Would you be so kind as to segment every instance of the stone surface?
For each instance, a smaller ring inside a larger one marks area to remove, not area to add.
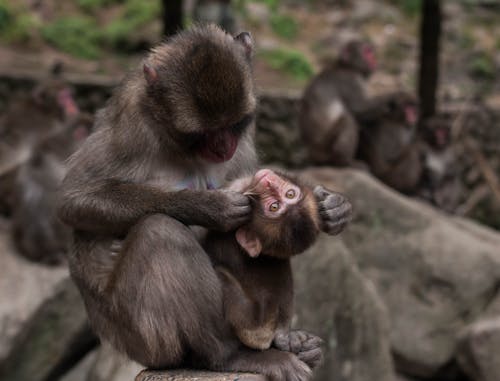
[[[459,363],[472,380],[477,381],[500,381],[500,317],[494,319],[487,319],[481,320],[467,327],[460,337],[460,343],[457,357]]]
[[[352,259],[351,255],[339,238],[322,234],[316,244],[305,253],[294,258],[293,263],[296,296],[295,306],[294,327],[307,330],[325,339],[325,354],[324,363],[315,373],[315,380],[320,381],[394,381],[394,376],[389,341],[387,314],[371,282],[362,275]]]
[[[25,324],[21,333],[17,335],[8,355],[0,365],[0,381],[18,380],[41,381],[56,379],[70,368],[91,349],[97,345],[97,340],[90,330],[84,306],[79,293],[72,281],[68,277],[58,285],[53,296],[35,311],[30,319]]]
[[[83,359],[82,359],[68,372],[62,377],[60,381],[94,381],[89,379],[89,373],[96,360],[97,355],[99,350],[95,350],[87,354]],[[133,380],[133,377],[129,377],[126,381]]]
[[[256,374],[234,373],[222,373],[202,371],[179,370],[165,371],[149,371],[145,370],[135,377],[135,381],[265,381],[265,377]]]
[[[132,381],[135,377],[144,367],[128,359],[114,350],[108,345],[103,345],[97,352],[96,360],[91,368],[89,372],[87,381],[123,381],[128,380]]]
[[[290,167],[301,167],[307,164],[308,160],[308,154],[306,148],[301,140],[297,119],[298,105],[298,95],[293,93],[288,94],[279,92],[279,94],[268,93],[262,94],[259,98],[259,107],[256,121],[257,125],[256,140],[256,144],[258,148],[259,159],[262,163],[283,165]]]
[[[69,274],[65,267],[48,267],[33,263],[16,254],[10,236],[10,225],[4,220],[0,220],[0,321],[0,361],[6,357],[12,347],[14,338],[20,333],[24,325],[33,315],[36,310],[49,298],[53,295],[57,284]]]
[[[340,237],[358,261],[363,273],[373,281],[390,314],[391,321],[390,332],[391,345],[396,358],[396,365],[407,374],[423,377],[431,377],[454,357],[458,342],[458,334],[469,324],[482,315],[496,297],[500,280],[500,234],[468,221],[450,218],[423,203],[406,198],[393,191],[365,173],[353,170],[336,170],[325,168],[305,170],[305,175],[314,183],[321,183],[345,192],[354,206],[354,221]]]

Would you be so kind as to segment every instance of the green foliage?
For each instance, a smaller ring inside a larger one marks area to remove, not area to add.
[[[88,10],[93,10],[120,2],[125,2],[120,15],[112,20],[104,29],[100,29],[93,19],[85,17],[69,17],[59,19],[43,27],[42,34],[45,40],[61,50],[78,57],[92,59],[98,58],[101,52],[100,45],[103,43],[112,47],[123,47],[130,36],[138,29],[159,16],[161,3],[157,0],[113,0],[78,0],[80,6]]]
[[[160,1],[156,0],[127,0],[121,16],[113,20],[104,30],[102,37],[105,42],[115,47],[123,45],[129,36],[136,30],[159,16],[160,12]]]
[[[78,57],[92,59],[97,58],[100,54],[99,43],[100,37],[97,26],[94,20],[84,17],[69,17],[58,19],[42,28],[42,35],[45,40],[61,50]]]
[[[122,0],[77,0],[78,5],[83,9],[87,11],[95,11],[99,9],[110,5],[116,3],[120,3],[124,1]]]
[[[291,40],[297,36],[298,32],[298,26],[295,20],[291,17],[286,15],[282,15],[275,12],[271,17],[270,21],[272,29],[278,36]]]
[[[282,48],[273,49],[265,50],[260,53],[261,57],[274,69],[286,72],[288,74],[299,80],[308,80],[313,74],[313,68],[307,59],[300,51]]]
[[[469,68],[470,73],[474,76],[479,78],[490,79],[495,79],[495,66],[493,58],[484,51],[471,60]]]
[[[255,0],[253,1],[258,2],[266,4],[270,10],[275,11],[277,10],[280,2],[280,0]]]
[[[27,40],[35,33],[39,26],[39,24],[35,18],[21,7],[14,7],[5,0],[0,0],[0,32],[3,39],[10,42],[22,42]]]
[[[4,2],[0,2],[0,32],[4,32],[8,27],[11,22],[12,18],[11,12],[10,11],[7,6]]]
[[[422,2],[422,0],[392,0],[392,3],[401,8],[404,13],[408,16],[412,17],[416,16],[420,13]]]
[[[470,49],[474,47],[475,43],[475,39],[473,34],[470,28],[464,28],[458,39],[458,44],[460,48],[465,49]]]

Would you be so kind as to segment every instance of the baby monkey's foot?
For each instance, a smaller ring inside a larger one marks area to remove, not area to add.
[[[274,346],[279,350],[291,352],[297,355],[297,357],[308,365],[312,370],[321,363],[323,356],[322,348],[321,347],[323,340],[317,336],[301,330],[294,330],[292,331],[279,331],[276,335],[273,342]]]

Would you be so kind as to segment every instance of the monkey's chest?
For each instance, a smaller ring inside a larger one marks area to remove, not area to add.
[[[169,170],[168,171],[157,168],[152,173],[148,182],[150,184],[162,188],[172,190],[182,190],[186,189],[195,190],[199,190],[216,189],[221,187],[225,181],[226,172],[223,168],[218,171],[209,170],[198,172],[192,172]]]

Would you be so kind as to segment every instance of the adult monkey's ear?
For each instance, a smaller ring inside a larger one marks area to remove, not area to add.
[[[158,75],[157,71],[154,67],[147,63],[143,63],[143,72],[146,80],[149,85],[156,83],[158,79]]]
[[[239,34],[233,38],[245,48],[246,55],[249,60],[252,57],[253,53],[253,40],[251,34],[248,32],[243,32]]]
[[[249,256],[254,257],[254,258],[260,255],[262,249],[262,245],[260,240],[255,233],[244,227],[240,227],[236,232],[236,239],[239,245],[247,252]]]

